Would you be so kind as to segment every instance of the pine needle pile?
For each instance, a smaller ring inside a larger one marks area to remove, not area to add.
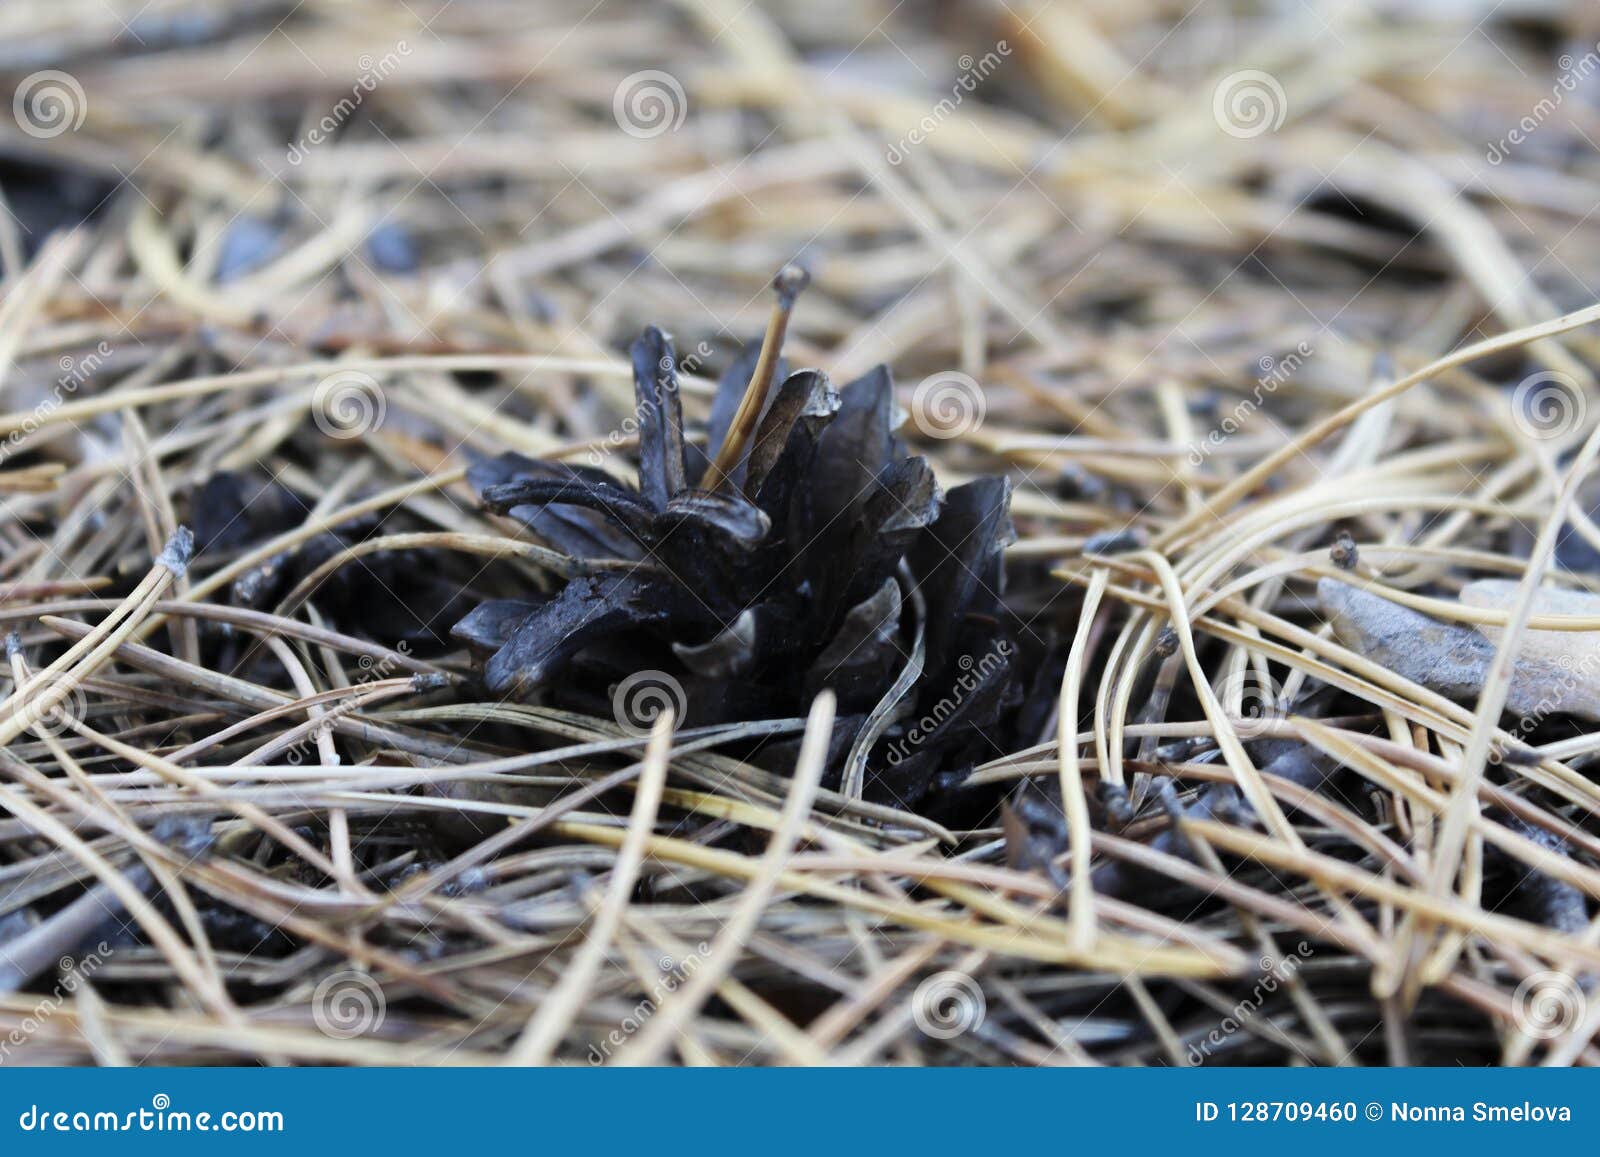
[[[949,3],[560,0],[7,0],[0,33],[0,403],[0,1064],[1406,1065],[1595,1063],[1600,1022],[1600,526],[1600,328],[1600,18],[1582,3],[963,0]]]

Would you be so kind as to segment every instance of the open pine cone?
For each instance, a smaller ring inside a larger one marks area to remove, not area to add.
[[[915,807],[941,772],[961,773],[990,748],[983,736],[1018,699],[1017,653],[1000,600],[1003,547],[1011,540],[1008,481],[990,476],[941,493],[928,462],[905,451],[889,371],[881,366],[838,390],[817,370],[781,375],[778,348],[803,275],[791,267],[774,282],[780,298],[758,359],[743,358],[722,377],[712,408],[705,453],[685,438],[675,354],[670,338],[652,326],[631,347],[640,431],[637,489],[600,469],[509,454],[476,465],[467,475],[488,510],[514,517],[552,545],[582,559],[609,563],[572,579],[552,597],[486,601],[455,625],[454,636],[485,658],[484,682],[499,695],[576,703],[647,669],[672,685],[687,726],[800,717],[816,692],[829,687],[838,695],[839,716],[830,771],[834,785],[855,775],[871,797]],[[781,765],[783,745],[771,745],[755,759]]]

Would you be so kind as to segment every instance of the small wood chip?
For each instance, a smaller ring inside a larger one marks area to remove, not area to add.
[[[1346,583],[1324,577],[1317,586],[1320,606],[1341,643],[1409,680],[1456,701],[1472,701],[1482,687],[1496,650],[1498,629],[1446,623]],[[1600,722],[1600,632],[1564,632],[1526,631],[1519,643],[1506,710],[1519,716],[1569,714]],[[1600,596],[1547,590],[1537,597],[1535,614],[1600,614]],[[1470,586],[1461,601],[1476,607],[1503,607],[1513,584],[1485,582]]]

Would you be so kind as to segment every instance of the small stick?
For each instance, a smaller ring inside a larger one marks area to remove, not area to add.
[[[111,886],[102,882],[92,886],[79,897],[42,922],[0,947],[0,993],[14,992],[76,950],[90,934],[110,919],[123,919],[128,909]],[[152,890],[153,878],[148,868],[141,863],[125,868],[125,877],[131,887],[146,895]]]
[[[771,283],[778,296],[771,313],[758,362],[721,447],[706,474],[705,489],[715,492],[727,481],[738,464],[761,418],[776,370],[793,307],[799,294],[809,282],[809,275],[797,265],[789,264],[782,268]]]
[[[134,865],[126,875],[70,830],[64,822],[7,785],[0,785],[0,804],[37,833],[80,862],[106,887],[111,896],[96,892],[93,904],[73,914],[71,930],[91,930],[96,913],[103,917],[108,908],[104,900],[111,899],[133,914],[155,947],[163,953],[177,975],[213,1013],[228,1018],[231,1006],[226,992],[214,987],[213,978],[206,973],[182,939],[145,896],[152,880],[143,865]],[[44,944],[58,944],[64,911],[37,930],[39,941],[24,937],[30,946],[25,953],[20,941],[9,946],[6,981],[18,986],[29,978],[12,975],[48,956]]]

